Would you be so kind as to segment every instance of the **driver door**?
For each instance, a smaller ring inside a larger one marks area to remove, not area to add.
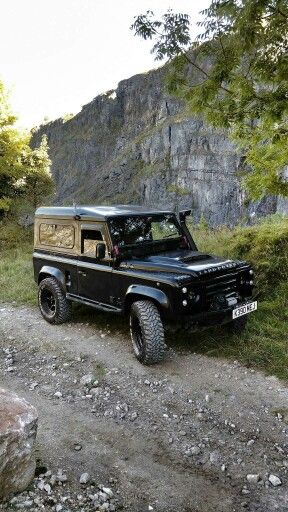
[[[111,258],[108,252],[108,238],[105,224],[100,222],[91,224],[81,224],[80,229],[80,244],[81,252],[78,261],[77,271],[78,279],[78,295],[83,298],[87,299],[92,302],[104,304],[109,304],[111,292],[110,288],[111,282],[111,275],[112,269]],[[105,243],[106,247],[104,259],[96,260],[96,248],[98,243]]]

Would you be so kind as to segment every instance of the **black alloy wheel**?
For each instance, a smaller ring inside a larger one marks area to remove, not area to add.
[[[67,300],[65,292],[60,284],[54,277],[49,277],[42,280],[39,285],[38,294],[38,303],[40,311],[42,315],[46,321],[52,324],[59,324],[63,323],[68,320],[71,316],[72,309],[71,306],[71,302]]]

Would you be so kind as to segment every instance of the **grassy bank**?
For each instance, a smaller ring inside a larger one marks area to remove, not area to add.
[[[271,216],[253,226],[230,229],[225,226],[211,231],[203,226],[192,226],[194,237],[200,250],[232,258],[244,259],[252,264],[255,271],[258,297],[258,311],[250,317],[246,331],[240,336],[227,334],[224,329],[214,329],[200,333],[196,333],[194,337],[193,350],[213,356],[227,357],[239,360],[248,366],[255,366],[271,374],[288,380],[288,219],[275,216]]]
[[[191,226],[194,236],[200,250],[233,258],[244,259],[252,263],[256,273],[259,296],[259,311],[251,316],[246,332],[240,336],[227,334],[224,329],[211,329],[200,333],[172,335],[169,340],[173,345],[188,346],[194,351],[215,356],[237,359],[245,364],[257,367],[271,374],[288,379],[288,219],[273,216],[251,227],[239,227],[234,229],[222,228],[210,230],[204,226]],[[36,287],[33,280],[32,261],[32,231],[12,224],[0,226],[0,293],[1,301],[32,304],[36,304]],[[88,316],[103,325],[108,321],[112,329],[123,329],[123,321],[91,312]],[[87,318],[88,309],[76,308],[76,319]]]
[[[33,233],[31,228],[24,228],[12,223],[8,224],[0,225],[0,300],[4,302],[14,302],[18,304],[36,304],[36,287],[34,283],[32,263],[32,257]]]

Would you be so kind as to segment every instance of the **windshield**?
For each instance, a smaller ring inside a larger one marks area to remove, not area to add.
[[[118,217],[109,220],[109,226],[113,244],[122,247],[136,246],[140,244],[164,242],[168,240],[178,240],[182,235],[181,228],[180,228],[174,215],[168,214],[159,214],[161,215],[134,216],[122,218]]]

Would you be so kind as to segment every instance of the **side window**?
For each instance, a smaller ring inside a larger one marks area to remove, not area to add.
[[[72,249],[74,246],[75,235],[73,226],[66,225],[48,224],[40,224],[39,230],[39,234],[40,244],[47,245],[57,247],[67,248]]]
[[[81,232],[81,253],[85,256],[93,258],[95,258],[96,250],[97,243],[101,242],[105,242],[103,238],[103,236],[100,230],[89,230],[83,229]]]

